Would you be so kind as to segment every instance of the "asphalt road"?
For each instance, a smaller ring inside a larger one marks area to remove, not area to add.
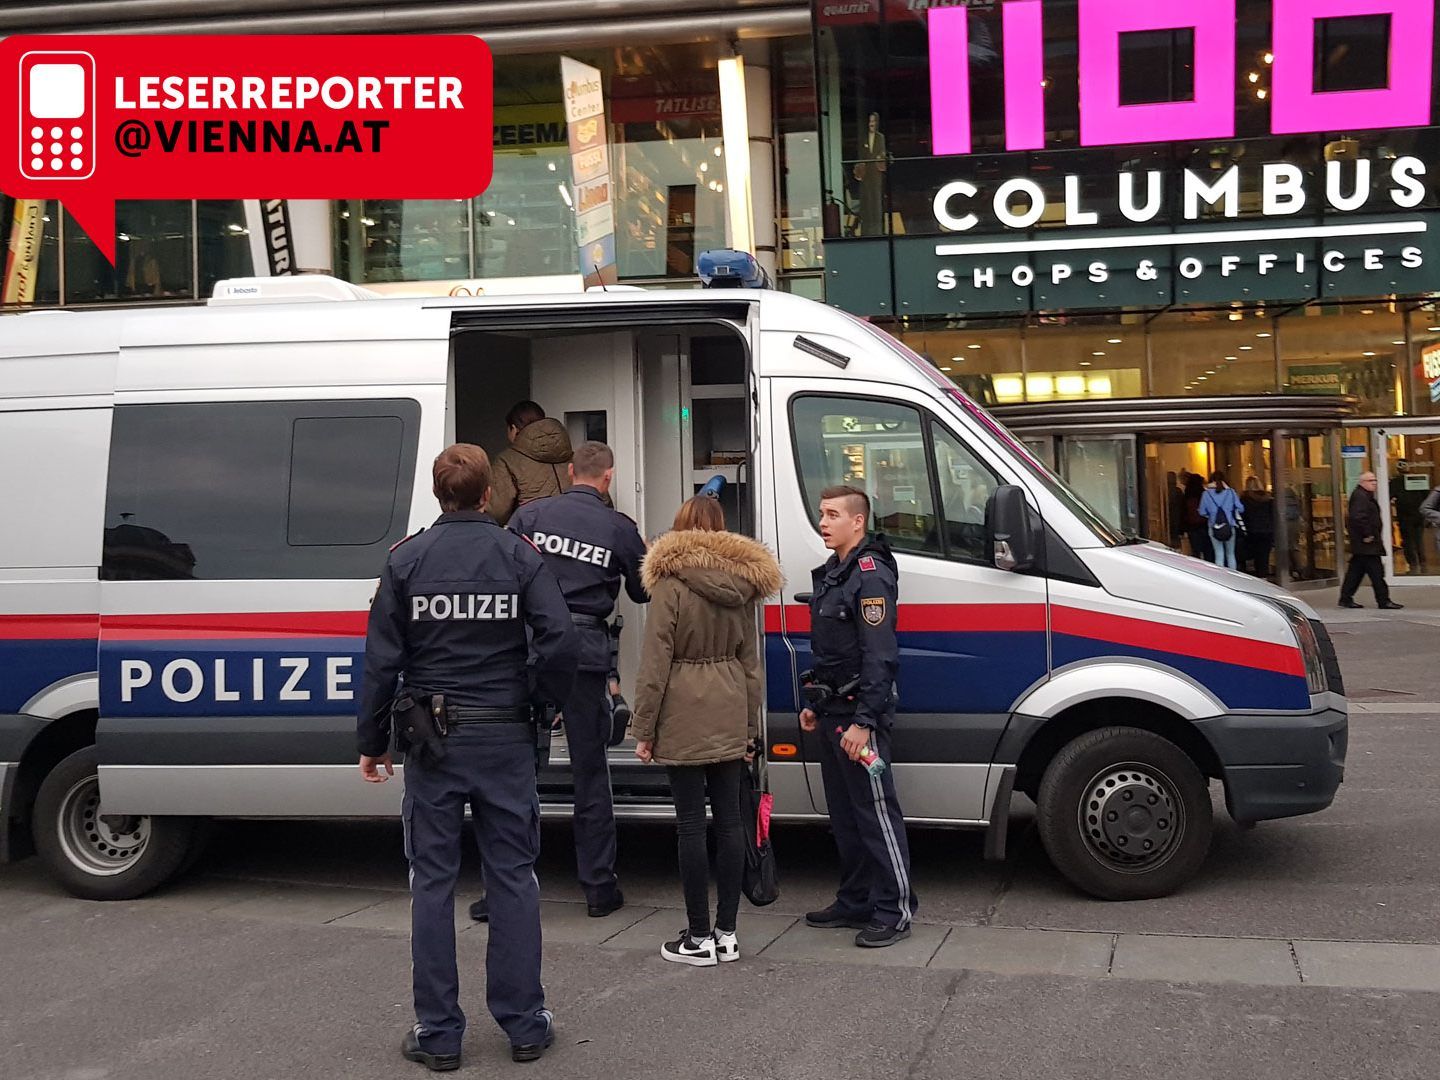
[[[558,1046],[540,1065],[512,1066],[482,1003],[483,930],[459,935],[465,1000],[471,1017],[466,1073],[521,1070],[552,1077],[672,1078],[1107,1077],[1434,1078],[1440,1065],[1440,993],[1388,989],[1383,970],[1364,988],[1270,984],[1185,965],[1183,952],[1219,948],[1305,957],[1301,942],[1398,942],[1397,968],[1440,955],[1440,638],[1440,598],[1407,592],[1405,613],[1347,612],[1331,621],[1353,702],[1347,783],[1327,813],[1239,830],[1221,813],[1209,862],[1196,882],[1167,900],[1108,905],[1076,894],[1048,866],[1032,829],[1017,821],[1007,862],[984,863],[978,836],[929,830],[912,834],[923,937],[938,946],[883,965],[817,946],[801,927],[738,964],[704,972],[664,965],[653,950],[682,920],[670,828],[622,826],[620,871],[632,914],[601,934],[578,911],[568,827],[546,825],[541,876],[547,921],[546,982],[561,1025]],[[394,1052],[410,1016],[399,827],[386,823],[227,823],[188,879],[152,898],[128,904],[91,904],[64,898],[31,863],[0,870],[0,1077],[74,1079],[421,1075]],[[772,926],[767,942],[804,909],[824,903],[833,884],[833,851],[823,828],[785,826],[776,832],[785,896],[762,916],[743,905],[741,929]],[[1006,974],[966,968],[967,941],[1062,941],[1040,930],[1115,935],[1105,962],[1088,975]],[[1127,941],[1182,950],[1165,963],[1121,969]],[[462,875],[462,901],[479,887],[473,858]]]

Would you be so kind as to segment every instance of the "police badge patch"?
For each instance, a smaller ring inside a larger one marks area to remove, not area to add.
[[[879,626],[884,620],[886,613],[886,600],[882,597],[874,598],[861,598],[861,616],[867,624],[873,626]]]

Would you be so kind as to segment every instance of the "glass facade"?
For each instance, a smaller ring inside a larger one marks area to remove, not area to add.
[[[111,266],[72,217],[51,200],[43,205],[33,301],[28,304],[13,303],[12,307],[108,305],[123,302],[187,302],[208,298],[216,281],[254,273],[244,206],[240,201],[121,201],[116,204],[117,241],[115,266]],[[15,200],[0,195],[0,249],[8,252],[15,219]],[[11,262],[11,274],[19,269]]]
[[[469,203],[353,199],[341,204],[337,243],[337,272],[358,283],[559,275],[580,273],[560,72],[560,54],[496,57],[495,169],[487,191]],[[709,44],[564,51],[566,55],[602,71],[615,190],[616,254],[622,280],[694,279],[697,254],[727,245],[725,171],[717,64],[721,52]],[[774,118],[781,273],[815,271],[823,264],[818,138],[811,48],[807,39],[783,39],[770,45],[769,72]]]

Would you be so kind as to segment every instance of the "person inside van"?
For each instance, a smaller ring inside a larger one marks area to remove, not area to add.
[[[1204,491],[1200,508],[1201,516],[1206,519],[1215,564],[1238,570],[1236,555],[1236,541],[1243,527],[1243,504],[1233,488],[1228,485],[1223,472],[1218,470],[1211,474],[1211,486]]]
[[[642,581],[651,598],[642,647],[631,731],[636,741],[635,754],[642,762],[666,765],[677,819],[678,861],[688,923],[676,939],[662,944],[664,960],[703,968],[739,959],[737,917],[745,854],[740,799],[758,739],[763,690],[756,609],[783,585],[778,563],[767,548],[752,538],[726,531],[723,509],[717,499],[699,494],[682,504],[671,531],[653,541],[642,565]],[[710,916],[706,810],[707,793],[716,831],[717,905],[713,929]]]
[[[559,420],[547,417],[538,403],[526,400],[513,405],[506,416],[507,434],[510,445],[495,458],[489,512],[501,525],[505,525],[518,507],[533,500],[562,493],[570,488],[566,468],[573,454],[568,432]]]

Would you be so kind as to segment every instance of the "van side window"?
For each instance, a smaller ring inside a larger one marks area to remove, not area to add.
[[[827,486],[844,483],[863,488],[871,499],[874,528],[885,533],[895,549],[940,555],[943,551],[935,511],[924,428],[920,410],[899,403],[872,399],[807,395],[792,400],[792,431],[803,492],[812,521],[818,512],[820,493]]]
[[[390,545],[405,535],[417,452],[419,408],[414,400],[393,400],[217,403],[118,406],[114,409],[101,572],[104,580],[348,579],[375,577],[383,566]]]
[[[996,476],[944,427],[932,421],[935,455],[946,534],[947,555],[951,558],[989,565],[984,522],[987,503],[999,483]]]

